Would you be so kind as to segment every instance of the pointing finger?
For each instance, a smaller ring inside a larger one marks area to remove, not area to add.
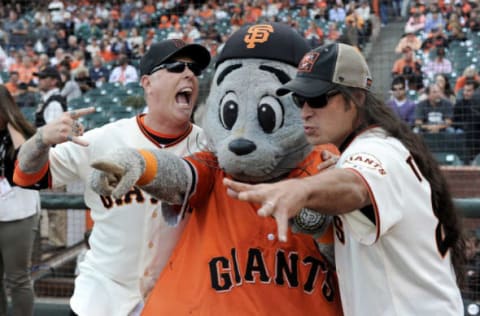
[[[72,119],[78,119],[78,118],[88,114],[94,113],[96,111],[94,107],[86,107],[88,108],[83,108],[71,111],[69,113]]]

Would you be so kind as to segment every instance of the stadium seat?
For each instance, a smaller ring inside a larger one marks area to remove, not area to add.
[[[464,134],[449,133],[445,132],[438,133],[422,133],[421,135],[425,143],[432,153],[451,153],[455,154],[459,157],[462,162],[467,160],[467,156],[469,155],[467,146],[466,142],[466,138]]]
[[[473,159],[471,164],[474,166],[480,166],[480,153],[476,155],[474,159]]]
[[[463,162],[457,154],[450,152],[434,152],[433,155],[440,165],[456,166],[460,166],[463,165]]]

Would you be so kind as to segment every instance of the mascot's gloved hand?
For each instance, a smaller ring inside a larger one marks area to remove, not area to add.
[[[138,150],[131,148],[123,148],[114,151],[106,156],[94,161],[91,165],[94,169],[90,176],[89,183],[93,191],[101,195],[108,196],[112,195],[114,198],[118,199],[127,193],[137,182],[145,170],[146,163],[143,156],[139,152]]]

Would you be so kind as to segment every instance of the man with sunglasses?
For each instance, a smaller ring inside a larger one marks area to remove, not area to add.
[[[335,256],[343,309],[346,316],[357,315],[463,315],[463,306],[457,281],[461,276],[463,254],[460,224],[445,179],[427,148],[404,122],[370,92],[371,77],[366,61],[356,49],[344,44],[335,43],[320,47],[306,54],[299,65],[296,77],[277,91],[278,96],[287,97],[290,91],[299,103],[307,137],[312,144],[334,143],[340,149],[341,154],[335,168],[301,179],[291,179],[276,183],[252,185],[224,179],[229,195],[240,200],[261,204],[258,214],[262,216],[273,216],[277,222],[279,239],[285,241],[289,218],[294,217],[300,208],[305,207],[326,214],[334,215],[335,241]]]
[[[75,181],[86,182],[91,171],[90,162],[99,156],[118,148],[131,147],[142,149],[161,149],[179,156],[184,156],[203,149],[204,138],[202,129],[189,121],[196,102],[199,88],[198,77],[210,62],[210,55],[207,49],[197,44],[186,44],[180,40],[166,40],[152,45],[142,58],[140,64],[140,83],[143,88],[148,111],[136,117],[120,120],[92,130],[83,134],[83,127],[78,120],[81,116],[94,112],[93,107],[67,112],[58,119],[40,128],[32,138],[23,145],[19,154],[15,177],[16,182],[21,185],[39,184],[39,188],[62,186]],[[75,281],[75,290],[70,302],[72,309],[77,315],[100,316],[111,315],[122,316],[139,314],[143,306],[143,301],[151,290],[160,272],[164,266],[184,227],[185,220],[176,228],[168,226],[161,215],[161,203],[145,192],[133,187],[129,192],[119,199],[95,194],[87,184],[84,195],[86,204],[91,210],[94,226],[89,240],[90,248],[79,267],[80,274]]]

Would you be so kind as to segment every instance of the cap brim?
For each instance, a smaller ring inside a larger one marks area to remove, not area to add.
[[[195,62],[200,65],[201,68],[204,69],[209,65],[211,59],[210,54],[207,49],[200,45],[196,44],[190,44],[183,47],[172,54],[166,57],[164,60],[172,59],[178,56],[183,56],[191,58]]]
[[[290,92],[293,92],[299,95],[306,97],[314,97],[319,96],[325,93],[331,89],[336,85],[332,83],[325,81],[308,78],[301,78],[297,77],[284,85],[281,88],[277,89],[276,93],[278,96],[282,96]]]

